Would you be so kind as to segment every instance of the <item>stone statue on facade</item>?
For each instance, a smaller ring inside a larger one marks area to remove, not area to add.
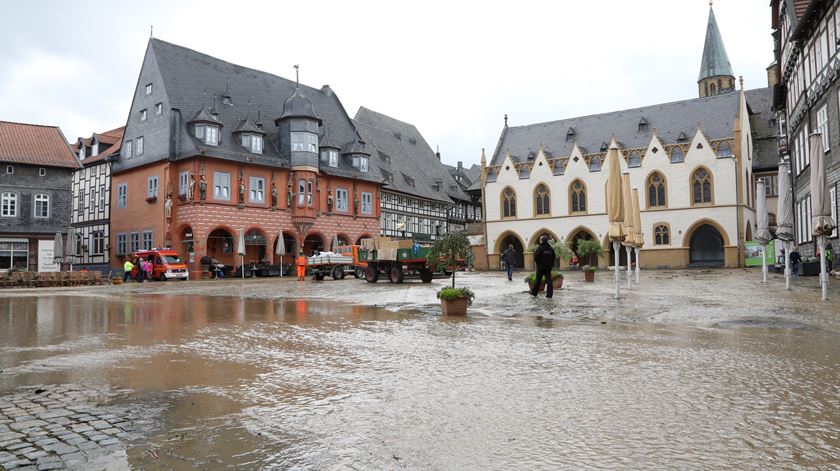
[[[334,203],[332,194],[331,193],[328,193],[327,202],[327,206],[328,212],[332,212]]]
[[[294,198],[293,187],[290,183],[288,186],[288,207],[291,208],[293,204]]]
[[[199,190],[200,200],[203,201],[206,199],[207,189],[207,183],[204,175],[202,174],[200,178],[199,186]]]
[[[240,179],[239,192],[239,205],[240,209],[244,204],[245,200],[246,189],[244,179]]]
[[[354,206],[354,215],[358,214],[359,208],[359,200],[358,195],[354,195],[353,208]]]
[[[172,216],[172,210],[173,204],[172,199],[170,194],[167,194],[165,198],[164,205],[165,216],[167,220],[171,220]]]
[[[194,201],[194,195],[195,187],[196,183],[194,175],[191,175],[190,178],[188,185],[188,196],[189,200]]]
[[[271,205],[272,209],[276,209],[277,208],[278,200],[278,191],[274,182],[272,182],[271,199]]]

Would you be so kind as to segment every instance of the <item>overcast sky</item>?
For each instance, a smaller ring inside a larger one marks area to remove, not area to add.
[[[392,1],[244,2],[148,0],[143,2],[41,1],[5,1],[0,41],[0,120],[59,125],[69,140],[124,125],[152,24],[155,37],[232,62],[294,79],[293,64],[301,65],[301,82],[316,87],[330,83],[352,118],[360,105],[416,125],[431,146],[439,145],[445,162],[478,163],[483,146],[491,158],[507,112],[510,125],[521,125],[696,97],[698,76],[709,8],[707,0],[625,0],[521,2]],[[744,77],[746,89],[766,86],[766,68],[773,60],[768,0],[716,0],[714,10],[734,72]]]

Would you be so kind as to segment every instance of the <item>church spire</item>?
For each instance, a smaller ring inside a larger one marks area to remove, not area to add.
[[[710,5],[705,42],[698,81],[700,96],[711,96],[729,92],[735,89],[735,79],[725,47],[715,17],[711,0]]]

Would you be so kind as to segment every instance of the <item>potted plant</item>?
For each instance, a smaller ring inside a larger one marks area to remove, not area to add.
[[[442,315],[466,315],[467,311],[467,306],[472,304],[475,295],[468,287],[452,288],[446,287],[437,292],[437,298],[441,300]]]
[[[585,281],[590,282],[594,282],[594,273],[597,268],[593,266],[592,259],[593,261],[593,256],[599,256],[603,254],[603,249],[597,240],[589,239],[590,240],[579,239],[577,243],[577,253],[581,259],[586,259],[590,262],[584,266],[583,270],[585,277]]]
[[[801,272],[802,276],[815,276],[819,275],[820,271],[820,265],[818,257],[803,257],[801,261]]]
[[[446,288],[437,293],[437,298],[441,300],[442,311],[444,315],[455,315],[458,308],[462,307],[461,315],[466,314],[466,306],[472,303],[475,294],[468,288],[455,288],[455,281],[456,268],[459,260],[464,260],[469,267],[473,256],[468,237],[464,232],[454,232],[445,235],[433,243],[427,256],[427,261],[430,270],[435,271],[442,267],[451,270],[451,288]]]
[[[562,288],[564,277],[561,273],[555,271],[551,271],[551,277],[552,285],[554,289],[558,289]],[[528,283],[529,289],[533,289],[533,286],[536,280],[536,273],[532,273],[524,278],[525,283]],[[538,292],[543,292],[545,289],[545,283],[541,281],[540,286],[539,284]]]

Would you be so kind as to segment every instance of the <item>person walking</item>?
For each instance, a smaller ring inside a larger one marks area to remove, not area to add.
[[[307,259],[302,250],[301,250],[296,260],[297,276],[297,281],[305,281],[305,275],[307,263]]]
[[[799,277],[799,265],[801,260],[801,256],[798,250],[798,246],[794,246],[792,250],[789,255],[792,274],[792,276]]]
[[[546,285],[546,298],[553,298],[553,287],[551,277],[551,271],[554,265],[555,259],[555,254],[553,249],[548,242],[548,236],[544,235],[540,237],[540,243],[534,253],[534,261],[536,265],[536,279],[531,289],[530,294],[535,297],[537,296],[540,284],[544,276]]]
[[[516,252],[513,245],[511,243],[502,255],[502,261],[505,263],[508,280],[512,282],[512,276],[516,261]]]
[[[145,279],[147,280],[151,280],[152,278],[153,267],[152,263],[150,259],[149,259],[144,262],[143,268],[145,273]]]
[[[144,262],[145,262],[143,258],[139,258],[139,261],[136,262],[135,265],[137,269],[136,281],[140,283],[146,282],[145,281],[145,273]]]
[[[830,272],[833,270],[833,247],[831,243],[829,242],[828,241],[825,247],[825,254],[827,265],[827,271]]]
[[[134,264],[128,258],[124,263],[124,273],[123,280],[124,284],[128,280],[132,278],[131,273],[134,268]]]

